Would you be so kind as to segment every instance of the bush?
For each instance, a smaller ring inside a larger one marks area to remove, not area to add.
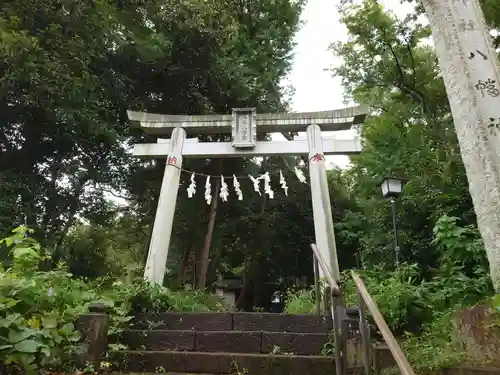
[[[395,335],[403,339],[404,350],[412,364],[421,374],[432,373],[442,366],[456,364],[465,359],[466,355],[454,345],[452,338],[452,314],[459,308],[465,308],[490,300],[494,293],[488,270],[488,265],[483,244],[476,228],[472,226],[459,227],[457,218],[444,215],[435,223],[434,232],[433,250],[440,254],[438,265],[433,269],[421,270],[418,265],[404,263],[397,266],[373,265],[369,268],[358,271],[386,321]],[[292,313],[314,313],[314,300],[310,292],[300,292],[289,296],[286,311]],[[342,275],[344,297],[347,305],[358,305],[357,295],[351,275],[347,272]],[[495,295],[491,301],[493,308],[500,312],[500,297]]]
[[[11,251],[13,260],[10,269],[0,271],[0,358],[5,365],[10,366],[12,372],[23,369],[32,374],[36,368],[55,366],[60,363],[70,363],[72,355],[77,351],[80,335],[75,329],[74,323],[79,316],[88,310],[88,305],[93,296],[81,281],[72,279],[62,265],[50,271],[39,271],[39,265],[49,257],[44,253],[37,242],[27,237],[28,230],[22,227],[15,230],[12,236],[2,241]]]
[[[406,333],[403,343],[403,349],[406,354],[409,361],[419,374],[439,374],[442,367],[453,366],[457,365],[467,359],[466,353],[458,349],[453,337],[453,328],[452,324],[453,320],[453,310],[443,312],[437,312],[431,322],[426,324],[419,335],[410,333]]]
[[[359,273],[387,323],[393,332],[400,335],[407,331],[415,332],[419,330],[423,323],[431,318],[432,313],[431,308],[427,300],[425,286],[420,282],[418,277],[419,271],[417,265],[407,264],[403,263],[393,270],[388,270],[381,266],[377,266],[369,270],[360,270]],[[346,303],[353,305],[358,305],[357,293],[353,282],[349,273],[343,274]]]
[[[87,312],[90,304],[97,302],[103,303],[107,307],[110,318],[110,334],[115,334],[123,329],[124,324],[131,319],[131,315],[140,312],[195,311],[225,310],[225,307],[219,297],[189,290],[175,291],[139,280],[131,284],[111,281],[105,278],[98,279],[90,283],[74,277],[68,271],[65,265],[59,264],[54,269],[44,270],[50,258],[36,241],[28,237],[29,230],[23,226],[14,231],[12,236],[0,241],[12,254],[12,265],[6,269],[0,268],[0,362],[7,366],[9,374],[15,374],[22,371],[31,374],[40,368],[65,371],[74,369],[73,359],[75,354],[83,348],[80,343],[80,334],[75,328],[75,323],[81,315]]]
[[[301,290],[296,292],[288,291],[286,299],[284,311],[289,314],[311,314],[315,313],[315,298],[312,290]]]

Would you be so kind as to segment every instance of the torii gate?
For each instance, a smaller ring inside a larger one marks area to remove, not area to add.
[[[210,158],[233,157],[249,157],[279,155],[309,155],[309,169],[316,243],[325,260],[327,261],[336,280],[340,279],[327,179],[324,155],[347,154],[356,154],[361,152],[361,142],[358,135],[351,139],[337,139],[333,137],[321,137],[321,131],[348,130],[354,125],[363,123],[367,113],[367,108],[357,106],[338,110],[306,113],[285,113],[257,114],[255,108],[245,108],[233,109],[232,115],[203,115],[199,116],[163,115],[128,111],[128,116],[131,122],[139,125],[148,133],[160,136],[171,135],[167,142],[134,145],[134,156],[149,158],[167,158],[153,229],[144,276],[145,279],[162,284],[164,278],[180,177],[183,156]],[[257,141],[257,133],[292,132],[302,132],[306,131],[307,137],[297,137],[291,141]],[[186,139],[188,135],[200,135],[203,134],[232,134],[232,142],[199,142],[197,138]]]

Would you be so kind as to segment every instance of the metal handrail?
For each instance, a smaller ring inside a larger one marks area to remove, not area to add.
[[[336,280],[334,279],[328,266],[315,244],[311,244],[311,248],[313,252],[316,296],[316,314],[320,316],[320,299],[321,297],[319,281],[319,266],[322,270],[328,284],[327,290],[325,292],[325,310],[328,310],[332,318],[334,343],[336,375],[344,375],[341,351],[341,320],[339,316],[339,311],[342,306],[342,300],[339,286]]]
[[[329,285],[332,296],[340,296],[340,289],[338,284],[333,277],[329,268],[326,262],[315,244],[311,244],[311,248],[320,268],[321,268]]]
[[[320,303],[321,295],[319,281],[319,269],[321,268],[328,284],[327,290],[325,292],[325,310],[329,311],[332,317],[335,346],[335,362],[337,375],[343,375],[347,374],[348,366],[346,354],[347,348],[347,337],[344,332],[343,324],[349,320],[345,315],[345,311],[341,289],[338,283],[333,277],[329,267],[315,244],[311,244],[311,248],[313,252],[316,299],[316,314],[320,315],[321,308]],[[365,315],[365,307],[369,310],[377,327],[381,333],[391,352],[402,375],[415,375],[412,368],[374,301],[368,291],[362,279],[355,271],[351,271],[351,275],[357,290],[359,297],[359,322],[360,326],[361,340],[363,347],[363,359],[366,375],[371,375],[370,341],[368,325]]]
[[[414,371],[405,356],[401,348],[380,312],[377,305],[369,293],[362,279],[355,271],[351,271],[351,275],[359,295],[366,306],[372,315],[374,321],[381,333],[391,352],[402,375],[415,375]]]

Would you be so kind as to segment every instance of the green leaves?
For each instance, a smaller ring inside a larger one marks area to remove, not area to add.
[[[492,305],[495,310],[500,314],[500,294],[496,294],[492,299]]]
[[[6,230],[15,222],[37,223],[37,231],[33,235],[54,251],[55,260],[68,260],[72,272],[81,276],[98,277],[109,271],[104,258],[108,257],[102,247],[128,253],[114,244],[103,244],[97,236],[87,242],[78,237],[81,247],[64,250],[61,244],[79,217],[108,229],[114,225],[115,202],[109,202],[109,192],[127,192],[133,213],[140,216],[139,228],[146,233],[151,223],[161,171],[131,159],[123,146],[147,137],[129,127],[125,109],[153,110],[164,113],[227,113],[231,107],[255,105],[259,112],[282,110],[287,106],[280,83],[290,68],[294,33],[299,26],[299,16],[305,1],[290,0],[235,2],[162,0],[137,6],[127,5],[118,11],[110,2],[103,1],[72,4],[43,0],[6,2],[0,9],[0,72],[0,133],[7,135],[0,140],[0,171],[1,175],[0,228]],[[147,235],[133,243],[119,244],[133,247],[140,261]],[[84,242],[100,245],[82,250]],[[230,174],[244,165],[238,160]],[[119,265],[130,263],[127,258]],[[186,209],[184,215],[193,217]]]
[[[36,353],[39,348],[43,346],[44,345],[34,340],[24,340],[14,345],[14,349],[19,352],[22,353]]]
[[[35,335],[36,333],[37,332],[31,329],[24,329],[20,331],[14,329],[9,331],[8,340],[12,343],[18,343]]]
[[[21,314],[17,313],[7,313],[5,317],[0,317],[0,327],[5,328],[9,328],[12,326],[10,325],[15,325],[22,321]]]
[[[0,311],[9,309],[13,307],[21,301],[11,298],[1,298],[0,296]]]
[[[29,248],[16,247],[16,248],[13,252],[13,254],[14,260],[18,261],[23,260],[36,260],[40,258],[40,257],[36,250]]]
[[[68,336],[72,334],[74,332],[75,328],[74,324],[70,322],[66,323],[59,329],[59,331],[60,333],[66,336]]]
[[[342,21],[349,31],[348,41],[332,45],[333,52],[343,58],[343,64],[333,72],[342,77],[347,96],[359,102],[373,106],[372,116],[367,118],[362,130],[364,149],[362,154],[352,157],[353,168],[348,172],[352,181],[349,191],[357,207],[348,215],[343,217],[337,226],[346,238],[356,238],[359,245],[356,251],[361,253],[365,264],[394,263],[394,251],[392,247],[392,222],[390,205],[381,195],[377,182],[381,177],[395,175],[409,178],[403,195],[396,203],[401,255],[404,260],[422,265],[423,278],[438,263],[439,251],[434,242],[432,229],[437,220],[444,214],[464,218],[467,224],[475,224],[473,207],[468,191],[468,184],[453,124],[449,116],[450,110],[434,52],[425,41],[429,34],[429,29],[418,22],[412,13],[402,20],[386,10],[377,1],[367,0],[358,5],[346,5],[342,7]]]
[[[58,323],[57,321],[57,317],[53,315],[48,315],[42,317],[41,321],[43,328],[50,329],[54,329],[56,328]]]
[[[95,302],[102,303],[106,306],[110,321],[109,335],[119,333],[132,318],[131,314],[146,309],[151,312],[176,311],[212,311],[225,309],[219,297],[211,296],[200,292],[186,291],[175,292],[157,285],[151,285],[142,279],[132,284],[116,282],[111,286],[108,279],[99,279],[94,282],[84,281],[74,277],[61,265],[52,270],[40,270],[35,266],[29,269],[19,268],[16,264],[0,272],[0,361],[27,370],[33,370],[40,367],[47,369],[62,370],[66,366],[72,364],[73,354],[79,347],[81,335],[76,329],[75,324],[81,315],[87,312],[89,304]],[[19,258],[27,258],[42,251],[39,244],[33,240],[22,237],[11,241],[14,253],[19,249]]]
[[[37,269],[42,252],[39,243],[32,239],[24,236],[25,230],[22,228],[14,231],[14,235],[8,238],[7,242],[11,244],[14,262],[12,267],[0,272],[0,357],[5,363],[16,364],[27,370],[31,370],[39,364],[45,366],[67,360],[66,355],[72,351],[72,347],[80,338],[79,332],[75,331],[74,323],[80,314],[86,311],[86,307],[80,281],[70,279],[69,274],[60,268],[50,271],[42,272]],[[93,294],[88,294],[85,298],[92,298]],[[48,293],[48,289],[55,289],[52,293]]]

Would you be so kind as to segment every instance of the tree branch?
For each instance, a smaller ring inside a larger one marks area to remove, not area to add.
[[[134,201],[135,199],[136,198],[130,197],[126,197],[115,193],[111,190],[107,189],[101,189],[105,192],[117,198],[123,199],[129,201]]]
[[[392,82],[398,89],[405,93],[413,99],[419,103],[422,109],[422,114],[431,114],[423,93],[418,90],[414,86],[413,88],[406,84],[405,79],[405,74],[400,62],[391,44],[386,40],[381,40],[388,48],[395,61],[397,73],[397,76],[399,76],[399,82],[397,78]],[[385,30],[381,30],[385,37],[386,35]]]

